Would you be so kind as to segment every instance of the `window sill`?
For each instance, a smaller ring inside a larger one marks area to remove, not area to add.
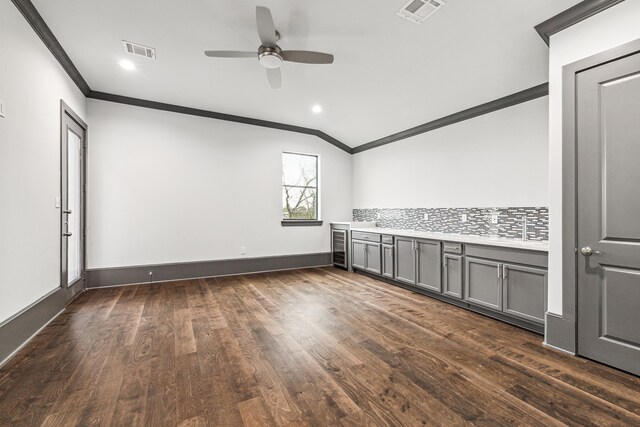
[[[284,227],[295,226],[322,226],[324,221],[320,220],[282,220],[280,224]]]

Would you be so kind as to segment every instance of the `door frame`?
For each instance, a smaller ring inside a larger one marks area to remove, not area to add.
[[[636,54],[640,52],[640,39],[638,39],[567,65],[563,67],[562,72],[562,203],[562,286],[563,306],[562,316],[547,312],[545,318],[545,342],[554,347],[576,354],[578,348],[577,319],[578,297],[578,269],[577,254],[578,250],[577,207],[577,150],[576,127],[577,123],[576,106],[576,90],[577,74],[586,70]]]
[[[67,289],[75,288],[73,294],[80,292],[86,288],[86,196],[87,174],[88,130],[88,126],[72,108],[61,99],[60,102],[60,199],[61,203],[59,220],[60,252],[59,270],[60,274],[60,287]],[[64,211],[65,207],[62,205],[63,199],[62,195],[66,188],[65,176],[63,172],[63,167],[67,160],[63,158],[66,151],[64,147],[67,143],[67,128],[65,120],[68,118],[72,120],[83,130],[83,146],[82,171],[82,178],[85,189],[82,199],[82,216],[81,221],[82,227],[81,231],[82,235],[82,278],[76,282],[73,286],[67,286],[67,283],[63,283],[62,276],[64,255],[63,253],[65,245],[63,234]],[[77,286],[78,282],[82,284],[80,287]]]

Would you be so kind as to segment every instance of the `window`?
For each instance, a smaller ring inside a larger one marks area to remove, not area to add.
[[[319,161],[318,156],[313,155],[283,152],[282,157],[282,203],[283,225],[289,225],[292,223],[319,223],[318,194],[319,180],[318,167]]]

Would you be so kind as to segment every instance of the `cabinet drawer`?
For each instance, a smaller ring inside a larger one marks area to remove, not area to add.
[[[394,242],[394,236],[390,235],[382,235],[382,243],[387,244],[393,244]]]
[[[443,244],[443,248],[444,252],[449,253],[460,255],[462,254],[462,244],[458,243],[444,242]]]
[[[353,231],[352,234],[352,239],[362,240],[374,242],[380,242],[381,240],[381,235],[376,233],[370,233]]]

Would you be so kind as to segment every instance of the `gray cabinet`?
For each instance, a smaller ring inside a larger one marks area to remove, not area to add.
[[[365,270],[372,273],[377,274],[381,274],[381,257],[380,244],[367,242],[365,245],[366,250],[365,265]]]
[[[352,242],[352,267],[355,268],[366,269],[366,246],[365,242],[354,240]]]
[[[441,292],[441,270],[440,266],[441,254],[441,242],[400,237],[396,237],[395,250],[395,277],[397,281],[437,292]]]
[[[416,240],[417,277],[416,286],[418,286],[433,291],[438,292],[442,292],[441,273],[441,242],[437,241],[428,241]]]
[[[499,310],[504,313],[537,323],[543,323],[545,310],[547,275],[546,269],[467,257],[465,268],[465,300],[472,304]]]
[[[425,239],[362,231],[351,233],[351,263],[354,269],[371,273],[390,279],[394,282],[409,285],[417,291],[439,298],[435,293],[443,294],[441,299],[538,332],[542,331],[546,306],[547,268],[547,256],[545,252],[515,248]]]
[[[383,244],[382,247],[382,273],[381,271],[382,276],[393,279],[394,277],[394,246],[390,244]]]
[[[497,310],[502,310],[502,265],[498,262],[467,257],[465,264],[465,275],[464,298],[466,302]]]
[[[445,253],[443,255],[443,293],[448,296],[453,297],[461,300],[463,296],[463,256]]]
[[[395,246],[395,256],[396,280],[403,283],[414,285],[416,276],[415,245],[414,238],[396,237]]]
[[[358,269],[364,270],[376,274],[381,274],[381,259],[380,244],[373,242],[356,240],[352,240],[352,267]]]
[[[543,269],[513,265],[511,264],[504,264],[502,269],[503,273],[503,312],[528,320],[539,322],[544,322],[545,304],[546,298],[545,291],[547,287],[547,271]]]

